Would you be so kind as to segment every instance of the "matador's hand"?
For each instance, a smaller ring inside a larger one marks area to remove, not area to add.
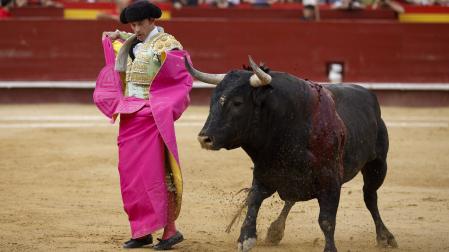
[[[120,37],[119,31],[115,31],[113,32],[103,32],[102,36],[102,40],[106,37],[108,37],[112,40],[110,41],[114,41]]]

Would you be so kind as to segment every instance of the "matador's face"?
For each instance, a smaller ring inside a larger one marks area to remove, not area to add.
[[[155,20],[153,19],[145,19],[143,20],[132,22],[130,24],[133,31],[139,41],[143,41],[147,38],[150,33],[154,28],[155,24]]]

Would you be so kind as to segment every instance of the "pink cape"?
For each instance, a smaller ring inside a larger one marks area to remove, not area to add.
[[[137,238],[142,237],[162,228],[167,224],[168,216],[168,199],[167,188],[165,183],[164,148],[164,143],[159,133],[152,114],[151,108],[148,104],[138,111],[132,114],[122,114],[120,120],[120,126],[118,139],[119,153],[119,161],[118,168],[120,176],[120,182],[122,198],[125,212],[127,213],[131,228],[132,238]]]
[[[119,152],[119,168],[121,189],[124,206],[129,218],[133,238],[141,237],[164,227],[167,223],[168,204],[167,189],[165,182],[164,148],[172,155],[179,170],[179,160],[174,127],[174,121],[178,119],[189,104],[188,94],[192,86],[192,78],[185,68],[183,58],[189,56],[184,50],[166,51],[166,57],[150,88],[150,99],[146,100],[133,97],[124,97],[120,94],[116,96],[116,100],[107,102],[114,108],[100,108],[99,104],[106,104],[101,102],[102,82],[100,73],[95,92],[97,93],[95,102],[101,111],[114,111],[111,113],[104,113],[114,121],[117,115],[121,113],[120,130],[118,138]],[[177,196],[175,219],[179,215],[181,194]],[[116,83],[115,87],[121,89],[121,83]],[[106,92],[105,98],[110,99],[110,93]],[[182,191],[182,186],[180,192],[177,187],[178,194]]]
[[[192,78],[186,69],[184,63],[184,57],[189,57],[186,51],[180,50],[166,51],[166,58],[161,67],[150,88],[150,96],[149,100],[145,100],[133,97],[123,97],[119,102],[111,118],[119,114],[131,114],[137,112],[146,105],[150,106],[158,130],[166,146],[174,156],[179,165],[179,158],[178,154],[174,127],[174,123],[182,114],[189,105],[190,100],[188,95],[192,87],[193,82]]]
[[[100,72],[96,82],[96,86],[93,95],[93,99],[98,109],[109,118],[113,118],[112,117],[121,99],[123,99],[123,94],[121,86],[121,82],[119,73],[114,70],[115,62],[115,56],[112,44],[109,38],[104,38],[102,42],[104,51],[105,61],[106,64]]]

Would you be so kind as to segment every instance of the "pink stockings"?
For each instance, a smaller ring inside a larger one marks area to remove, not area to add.
[[[168,195],[169,206],[168,213],[168,222],[166,226],[164,228],[164,232],[162,238],[164,240],[171,238],[174,234],[175,236],[177,229],[176,231],[175,221],[173,220],[173,216],[175,204],[175,197],[174,193],[170,192]]]

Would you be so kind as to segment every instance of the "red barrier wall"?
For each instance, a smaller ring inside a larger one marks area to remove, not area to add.
[[[12,8],[11,10],[11,14],[13,18],[33,17],[36,18],[36,17],[43,18],[41,17],[48,18],[54,18],[52,19],[59,18],[64,18],[64,10],[63,8],[53,7],[43,7],[37,6],[39,7],[28,7]]]
[[[159,23],[170,33],[174,34],[191,54],[195,67],[207,72],[225,72],[233,68],[240,68],[242,64],[247,62],[247,55],[252,55],[256,61],[264,61],[271,69],[289,72],[301,77],[319,81],[326,81],[326,63],[333,61],[343,62],[345,69],[345,81],[374,82],[449,82],[449,24],[403,24],[395,22],[367,21],[310,22],[273,20],[260,21],[254,20],[206,20],[177,19]],[[40,20],[9,20],[0,22],[2,37],[0,41],[0,80],[94,80],[104,63],[100,39],[103,30],[128,29],[128,26],[120,26],[112,22],[104,21]]]

